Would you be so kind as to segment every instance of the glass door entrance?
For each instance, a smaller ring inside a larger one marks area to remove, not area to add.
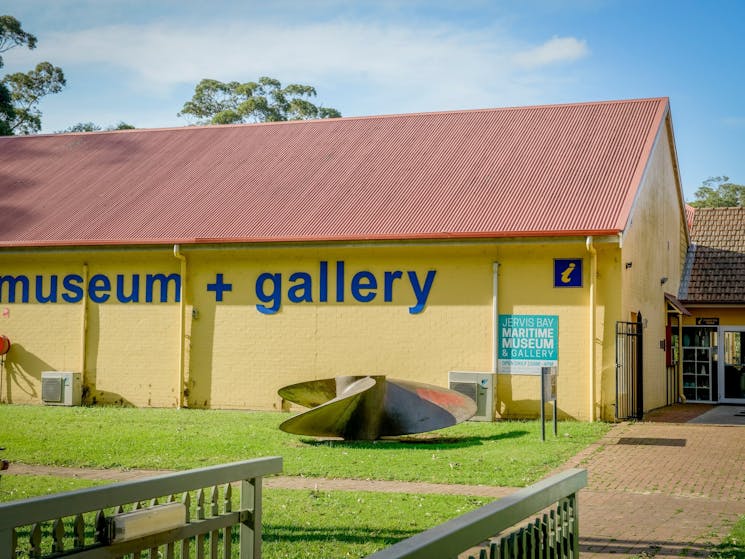
[[[724,327],[722,334],[721,361],[722,365],[719,371],[721,385],[723,389],[723,401],[738,403],[745,403],[745,327]]]
[[[713,327],[683,327],[683,359],[682,363],[683,371],[683,392],[687,401],[708,402],[716,401],[717,395],[717,329]]]

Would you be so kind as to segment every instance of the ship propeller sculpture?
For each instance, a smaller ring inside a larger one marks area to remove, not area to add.
[[[280,429],[289,433],[322,437],[340,437],[346,440],[373,440],[383,437],[392,437],[435,430],[454,425],[472,417],[476,411],[476,403],[469,397],[456,391],[432,385],[397,379],[388,379],[382,375],[366,376],[345,376],[304,382],[283,387],[278,392],[283,399],[311,409],[289,419],[280,425]]]

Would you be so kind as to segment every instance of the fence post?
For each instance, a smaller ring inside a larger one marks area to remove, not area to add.
[[[637,368],[636,372],[637,376],[636,381],[636,398],[637,400],[636,419],[641,421],[643,417],[644,405],[643,399],[644,391],[644,365],[643,338],[643,319],[640,311],[637,316],[637,325],[636,354]]]
[[[242,480],[240,490],[240,501],[241,509],[249,510],[248,518],[242,520],[239,531],[240,533],[240,559],[261,559],[261,541],[262,537],[261,532],[262,513],[261,509],[262,491],[262,477],[257,477],[249,480]]]
[[[13,539],[15,529],[11,527],[6,529],[0,530],[0,556],[5,557],[12,557],[15,553],[15,545]]]

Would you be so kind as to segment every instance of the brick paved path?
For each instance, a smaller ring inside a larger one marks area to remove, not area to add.
[[[635,423],[617,425],[601,442],[586,450],[567,465],[588,468],[589,487],[580,493],[581,545],[583,559],[639,555],[662,557],[706,556],[708,548],[728,533],[732,522],[745,513],[745,427],[690,424]]]
[[[711,545],[719,542],[739,515],[745,514],[745,427],[696,424],[643,422],[618,424],[600,441],[586,449],[561,468],[580,467],[588,469],[589,485],[580,493],[581,539],[582,559],[602,559],[634,556],[649,557],[705,557]],[[418,483],[343,480],[291,477],[276,477],[265,480],[266,487],[332,490],[357,490],[391,492],[468,494],[497,498],[513,492],[513,488],[477,486],[458,486]],[[123,480],[161,472],[43,468],[12,464],[10,472],[73,476],[94,479]]]
[[[705,557],[712,545],[720,542],[738,517],[745,514],[745,427],[691,424],[653,423],[618,424],[600,441],[584,450],[557,471],[572,467],[588,469],[588,487],[580,493],[581,545],[582,559],[603,559],[634,556],[651,557]],[[267,480],[267,486],[305,489],[448,493],[468,494],[498,498],[512,492],[514,488],[321,479],[307,478],[276,478]]]

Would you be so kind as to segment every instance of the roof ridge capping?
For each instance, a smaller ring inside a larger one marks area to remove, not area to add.
[[[212,124],[139,128],[120,130],[102,130],[86,132],[65,132],[18,136],[6,136],[0,138],[21,138],[45,136],[92,136],[102,134],[127,134],[149,132],[184,130],[214,129],[218,127],[223,129],[234,128],[276,126],[294,126],[312,123],[320,123],[344,121],[379,120],[398,118],[410,118],[428,116],[441,116],[463,114],[470,114],[533,110],[605,105],[614,105],[664,101],[669,107],[669,97],[650,97],[644,98],[574,102],[551,104],[527,105],[462,109],[439,110],[404,113],[392,113],[373,115],[342,116],[337,118],[293,120],[269,122],[223,124]]]

